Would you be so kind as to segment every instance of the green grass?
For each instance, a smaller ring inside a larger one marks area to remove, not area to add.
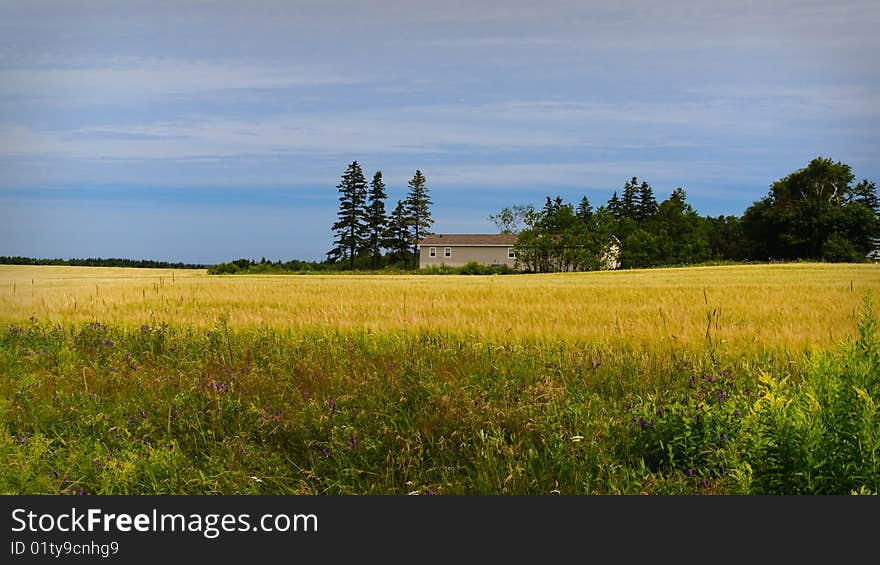
[[[230,328],[222,318],[212,329],[153,324],[136,328],[89,323],[51,324],[29,319],[0,330],[0,415],[2,419],[0,489],[6,493],[153,494],[157,493],[292,494],[708,494],[877,492],[880,488],[880,360],[876,322],[871,304],[865,304],[858,336],[825,351],[792,354],[783,349],[738,351],[711,344],[702,348],[644,347],[635,344],[606,349],[574,340],[484,337],[461,332]]]

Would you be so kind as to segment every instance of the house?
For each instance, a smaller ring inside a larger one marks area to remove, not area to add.
[[[880,238],[871,238],[871,242],[874,247],[874,249],[869,252],[866,256],[867,258],[872,259],[876,262],[880,262]]]
[[[511,268],[515,267],[516,258],[514,248],[517,241],[517,234],[435,234],[424,237],[419,244],[419,260],[420,268],[443,265],[453,267],[463,266],[472,261],[482,265],[495,266],[507,265]]]

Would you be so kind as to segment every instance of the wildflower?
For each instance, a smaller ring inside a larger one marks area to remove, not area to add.
[[[688,477],[693,477],[695,473],[694,469],[690,468],[688,468],[687,473]]]
[[[328,402],[328,404],[331,416],[335,411],[336,405],[336,404],[333,398],[331,396]]]
[[[733,415],[736,419],[737,418],[740,416],[740,413],[738,409],[736,409],[735,411],[734,409]]]
[[[647,425],[647,421],[643,418],[645,417],[640,417],[639,420],[640,427],[643,431],[645,429]]]
[[[357,445],[357,440],[354,434],[350,434],[349,445],[349,449],[355,449]]]
[[[723,390],[719,390],[717,393],[717,397],[719,402],[721,402],[725,396],[725,394]]]
[[[323,448],[322,450],[322,454],[325,458],[329,458],[331,455],[330,451],[326,448]]]

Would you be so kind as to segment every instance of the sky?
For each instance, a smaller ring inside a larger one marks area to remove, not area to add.
[[[392,209],[417,169],[426,176],[436,233],[491,233],[497,231],[488,215],[515,204],[542,205],[547,196],[602,205],[633,176],[649,183],[660,201],[680,186],[701,215],[738,215],[768,192],[770,184],[821,156],[849,164],[858,179],[880,180],[880,4],[876,0],[691,2],[510,0],[498,1],[206,1],[0,0],[0,254],[47,258],[115,257],[209,264],[240,258],[323,260],[332,243],[340,177],[355,159],[368,177],[382,171]]]

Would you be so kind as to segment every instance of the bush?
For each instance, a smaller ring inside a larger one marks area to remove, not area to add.
[[[760,394],[749,415],[743,458],[747,465],[751,491],[756,494],[843,494],[880,491],[880,342],[875,315],[868,295],[860,320],[858,340],[844,342],[838,349],[818,354],[810,360],[806,377],[801,384],[764,374],[761,379]]]

